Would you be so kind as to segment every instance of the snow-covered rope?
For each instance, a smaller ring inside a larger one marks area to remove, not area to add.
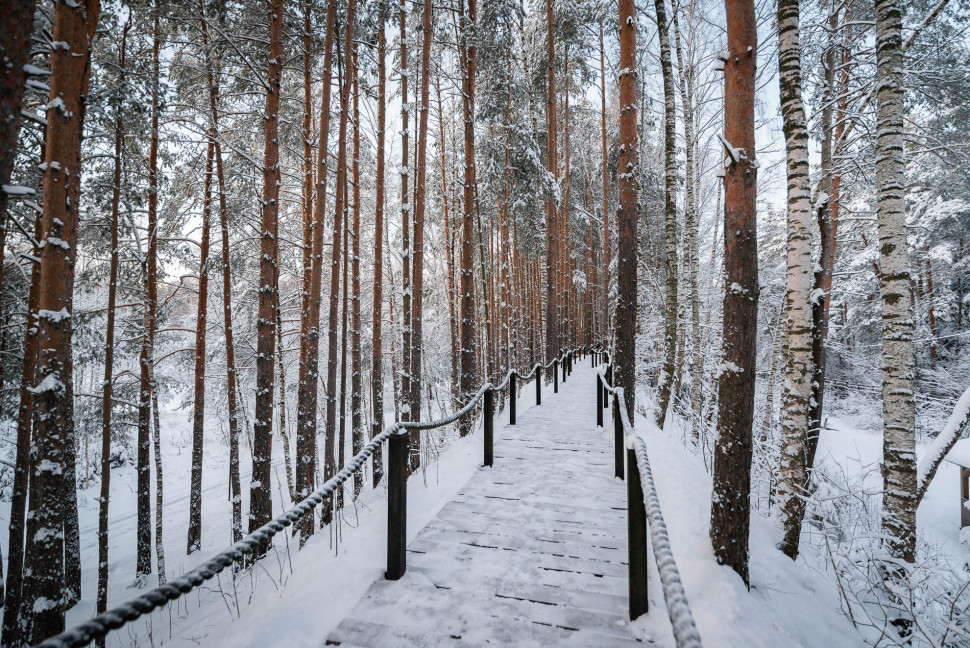
[[[443,418],[427,422],[399,422],[386,427],[368,443],[345,466],[313,493],[284,513],[252,532],[228,549],[218,554],[185,574],[94,617],[58,635],[49,638],[40,643],[37,648],[80,648],[161,607],[200,586],[234,563],[240,562],[247,556],[268,545],[271,540],[284,529],[299,521],[321,504],[362,467],[367,459],[391,436],[405,435],[410,430],[428,430],[451,424],[473,410],[482,399],[486,391],[505,389],[513,372],[519,375],[514,369],[509,371],[502,383],[497,387],[488,382],[480,388],[464,407]]]
[[[691,612],[680,574],[675,561],[653,478],[648,456],[646,442],[634,433],[634,428],[629,419],[622,387],[608,385],[605,378],[605,371],[599,370],[599,379],[607,392],[613,394],[621,404],[618,408],[626,447],[634,450],[643,493],[651,542],[661,581],[666,606],[676,642],[677,648],[702,648],[702,642]]]

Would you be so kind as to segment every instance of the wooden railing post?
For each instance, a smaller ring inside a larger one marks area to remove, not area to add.
[[[513,372],[510,376],[510,380],[509,387],[510,391],[509,395],[510,409],[510,425],[516,425],[516,407],[517,393],[516,384],[517,374]]]
[[[389,437],[388,442],[389,453],[388,462],[388,516],[387,539],[387,570],[384,577],[388,580],[399,580],[406,572],[406,560],[407,528],[406,520],[407,506],[407,477],[409,445],[409,434],[396,434]]]
[[[648,611],[647,544],[647,527],[645,505],[639,471],[637,467],[635,449],[626,449],[628,472],[627,486],[628,496],[628,550],[630,619],[634,620]]]
[[[484,394],[483,417],[484,439],[484,465],[490,467],[493,465],[493,418],[494,408],[493,403],[494,397],[494,393],[492,389],[487,389]]]
[[[559,383],[558,358],[553,360],[554,393],[558,393]]]
[[[613,403],[614,436],[615,448],[615,476],[624,480],[624,433],[620,411],[619,397],[614,396]]]
[[[563,360],[561,364],[562,374],[562,382],[565,383],[567,378],[567,369],[568,357],[563,357]]]
[[[597,427],[603,427],[603,397],[602,378],[601,374],[597,373],[596,386],[597,401],[596,422]]]
[[[537,366],[535,379],[536,383],[536,405],[541,405],[541,397],[542,375],[542,366]]]

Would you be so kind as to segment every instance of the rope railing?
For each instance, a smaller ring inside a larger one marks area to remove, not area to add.
[[[597,424],[603,426],[602,410],[607,406],[609,394],[613,395],[613,413],[615,436],[616,476],[623,478],[623,457],[625,452],[627,468],[629,554],[630,614],[632,620],[648,611],[646,540],[648,530],[661,582],[666,607],[678,648],[702,648],[702,644],[673,554],[651,469],[646,444],[643,438],[635,434],[635,429],[629,419],[623,387],[612,385],[613,363],[609,354],[597,349],[592,356],[594,366],[598,355],[603,355],[607,366],[605,370],[597,371]]]
[[[471,412],[484,400],[485,465],[492,466],[492,440],[493,394],[510,386],[510,424],[515,425],[515,379],[521,375],[513,368],[497,386],[489,382],[483,384],[462,408],[445,417],[433,421],[397,422],[385,428],[371,439],[345,466],[319,488],[290,509],[250,533],[233,545],[183,575],[125,602],[38,644],[36,648],[81,648],[196,589],[229,567],[266,547],[277,534],[301,520],[319,506],[359,470],[372,455],[387,441],[389,453],[388,468],[388,547],[386,579],[396,580],[402,577],[406,569],[406,486],[408,473],[409,431],[436,429],[456,422]],[[551,361],[551,365],[560,366],[571,368],[573,354],[580,349],[570,349]],[[536,364],[524,381],[535,377],[540,365]],[[537,380],[537,405],[541,387],[542,380]]]

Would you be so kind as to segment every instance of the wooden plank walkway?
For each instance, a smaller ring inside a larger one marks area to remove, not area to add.
[[[607,435],[594,427],[594,372],[583,362],[556,395],[544,388],[542,406],[523,409],[534,390],[530,383],[523,390],[517,425],[496,430],[494,468],[482,468],[418,535],[408,548],[406,574],[399,582],[378,580],[328,638],[326,644],[354,648],[391,648],[451,646],[619,646],[642,645],[628,629],[626,518],[625,484],[613,478],[613,448]]]

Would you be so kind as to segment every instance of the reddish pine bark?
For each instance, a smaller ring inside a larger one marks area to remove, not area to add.
[[[334,35],[336,15],[336,3],[332,2],[327,6],[324,46],[323,81],[320,117],[320,142],[317,161],[315,211],[311,229],[310,254],[311,271],[309,277],[310,281],[305,296],[304,316],[306,320],[305,333],[301,338],[301,348],[298,389],[295,485],[298,501],[306,498],[313,489],[317,452],[316,442],[318,397],[320,317],[322,280],[324,222],[327,204],[328,152]],[[301,543],[306,541],[314,532],[313,516],[308,516],[301,525]]]
[[[754,0],[726,1],[728,58],[725,64],[725,97],[733,98],[725,107],[725,139],[739,157],[730,160],[725,176],[724,250],[725,294],[723,304],[723,368],[718,387],[718,442],[714,451],[714,484],[710,535],[715,556],[719,564],[730,565],[748,585],[748,539],[750,520],[750,479],[754,402],[758,293],[758,271],[756,217],[756,199],[757,195],[754,130],[754,106],[757,36]]]
[[[424,244],[424,224],[426,200],[427,170],[427,142],[430,75],[430,59],[433,32],[432,23],[432,0],[424,0],[423,5],[421,79],[417,150],[417,177],[415,189],[415,202],[413,252],[413,269],[410,338],[411,343],[408,398],[411,421],[420,420],[422,343]],[[411,430],[409,444],[409,467],[412,472],[420,466],[420,430]]]
[[[634,416],[636,364],[635,338],[637,315],[637,272],[638,268],[637,237],[638,205],[638,146],[637,117],[636,10],[634,0],[619,0],[618,6],[620,50],[619,100],[620,106],[619,210],[617,215],[618,239],[616,322],[616,349],[615,382],[625,390],[624,400],[630,419]]]
[[[385,188],[385,159],[386,92],[385,88],[386,68],[385,14],[381,11],[378,18],[378,105],[376,179],[374,235],[372,333],[372,371],[371,376],[372,406],[374,422],[372,433],[372,438],[381,432],[384,425],[384,384],[382,343],[383,263],[384,200]],[[382,449],[378,448],[373,455],[373,483],[376,489],[383,476]]]
[[[461,391],[463,400],[471,399],[477,374],[475,353],[476,347],[476,321],[474,295],[473,261],[475,166],[474,115],[474,98],[477,50],[473,40],[469,40],[469,35],[474,32],[477,21],[477,0],[469,0],[466,14],[464,0],[459,0],[461,31],[459,56],[461,69],[462,107],[464,134],[464,162],[463,212],[461,242],[461,276],[460,280],[461,302]],[[466,424],[460,427],[460,434],[465,437],[470,431],[470,427]]]
[[[338,337],[338,312],[340,293],[340,272],[342,237],[346,213],[346,197],[345,193],[347,166],[346,139],[350,83],[343,83],[340,88],[340,99],[341,105],[338,135],[338,157],[335,211],[333,226],[329,312],[328,358],[327,373],[327,407],[324,478],[329,479],[336,473],[336,416]],[[353,26],[357,0],[350,0],[348,5],[347,24],[345,28],[345,53],[352,49],[353,37]],[[324,504],[320,523],[329,524],[332,519],[332,501],[328,500]]]
[[[557,215],[556,194],[549,192],[546,203],[546,362],[550,361],[560,353],[559,324],[559,296],[557,288],[559,283],[559,259],[558,255],[559,241]],[[555,41],[553,0],[546,0],[547,46],[547,86],[546,111],[547,133],[547,170],[554,180],[558,183],[557,133],[555,58]]]
[[[263,165],[263,183],[260,256],[259,303],[257,327],[256,395],[253,435],[252,479],[250,489],[249,532],[254,531],[272,518],[271,465],[275,355],[276,311],[278,307],[277,263],[278,259],[278,204],[280,179],[278,131],[279,133],[279,99],[283,61],[283,0],[270,0],[267,4],[268,18],[269,57],[264,125],[265,141]]]
[[[65,590],[64,536],[58,532],[63,529],[65,513],[64,485],[68,443],[72,443],[73,410],[71,406],[72,304],[81,166],[81,139],[90,67],[90,46],[101,10],[98,0],[56,4],[51,40],[67,44],[64,48],[52,48],[48,122],[45,142],[44,193],[39,298],[37,316],[38,361],[32,394],[36,426],[31,452],[30,505],[25,564],[27,582],[23,585],[30,598],[21,608],[32,613],[31,644],[64,630]]]

